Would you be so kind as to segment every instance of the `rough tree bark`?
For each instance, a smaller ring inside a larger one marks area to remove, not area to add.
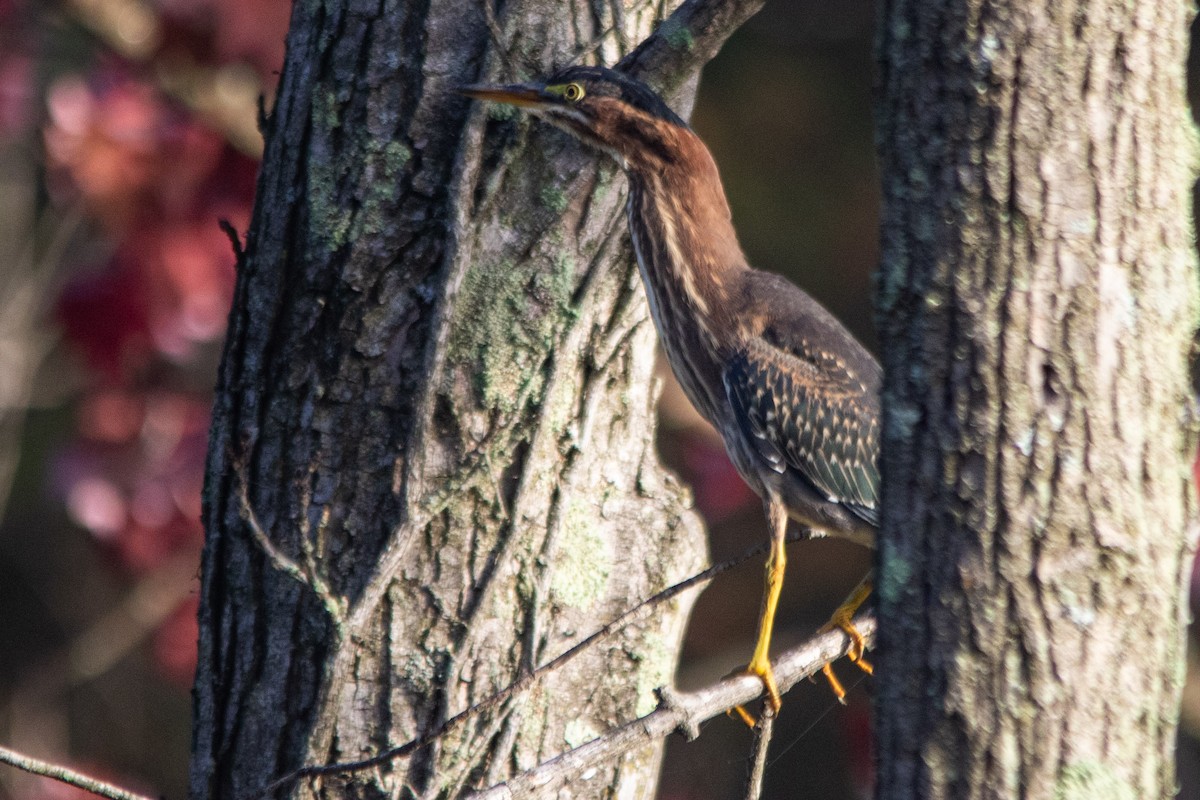
[[[654,452],[653,332],[628,250],[623,215],[624,185],[619,173],[552,129],[469,104],[453,87],[483,79],[521,80],[579,60],[614,61],[650,32],[664,5],[516,0],[497,7],[472,0],[298,0],[277,102],[266,126],[266,149],[256,206],[240,269],[215,407],[204,505],[206,529],[191,782],[192,797],[248,797],[296,767],[365,758],[420,735],[562,651],[634,602],[699,568],[705,557],[704,537],[677,484],[663,473]],[[323,780],[339,796],[450,796],[504,777],[651,707],[655,687],[670,682],[689,601],[677,603],[597,647],[537,687],[401,763]],[[689,108],[696,71],[756,3],[694,3],[659,29],[653,44],[632,61]],[[563,796],[644,796],[654,788],[658,747],[649,747],[578,782]],[[281,553],[255,541],[256,523]]]
[[[1197,323],[1197,277],[1189,194],[1196,175],[1196,141],[1184,98],[1190,7],[1175,0],[1020,0],[889,0],[881,6],[879,144],[884,176],[883,263],[878,300],[885,359],[884,526],[879,553],[880,650],[878,667],[879,798],[1164,798],[1174,796],[1173,751],[1184,655],[1185,585],[1195,539],[1195,500],[1188,471],[1196,440],[1187,362]]]

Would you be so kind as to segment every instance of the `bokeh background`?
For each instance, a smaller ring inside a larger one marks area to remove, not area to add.
[[[291,0],[0,0],[0,744],[80,768],[149,794],[181,799],[186,793],[191,677],[195,655],[200,490],[211,391],[234,277],[231,246],[217,219],[246,230],[258,160],[257,97],[272,94]],[[785,273],[828,305],[874,350],[870,279],[877,260],[878,181],[872,136],[872,0],[772,0],[707,68],[693,121],[721,166],[743,245],[755,265]],[[766,791],[769,797],[865,798],[871,794],[870,679],[843,662],[837,670],[852,688],[848,706],[838,706],[824,684],[802,684],[790,693],[777,729]],[[716,435],[701,422],[664,370],[661,435],[662,455],[693,485],[697,505],[711,525],[713,559],[730,558],[767,537],[758,502],[735,474]],[[693,616],[678,683],[693,688],[743,665],[752,649],[762,570],[751,565],[719,580],[702,595]],[[779,646],[810,636],[869,567],[869,554],[844,543],[821,541],[792,546]],[[738,797],[749,735],[739,721],[717,718],[694,743],[670,740],[660,793],[665,800]],[[1200,678],[1188,681],[1180,755],[1182,798],[1200,798]],[[89,795],[0,766],[0,799],[45,800]]]

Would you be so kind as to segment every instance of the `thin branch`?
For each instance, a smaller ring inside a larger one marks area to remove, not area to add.
[[[128,791],[78,772],[64,766],[26,756],[13,750],[0,746],[0,763],[11,765],[28,773],[52,779],[93,793],[114,800],[153,800],[149,797]]]
[[[673,598],[687,590],[712,579],[766,553],[770,543],[764,543],[747,551],[740,556],[715,565],[699,573],[670,586],[634,606],[595,632],[581,640],[558,656],[533,670],[493,695],[447,719],[427,734],[363,760],[305,767],[282,776],[266,786],[257,796],[268,795],[303,778],[356,772],[370,769],[407,756],[433,743],[478,714],[496,707],[529,689],[544,676],[560,668],[600,640],[624,628],[644,612]],[[788,541],[796,541],[804,537],[802,530],[789,531]],[[285,562],[279,568],[287,570],[285,557]]]
[[[767,755],[773,732],[776,710],[769,704],[764,704],[762,712],[754,728],[754,742],[751,755],[744,796],[746,800],[760,800],[767,762]]]
[[[765,0],[686,0],[648,37],[618,64],[616,68],[650,84],[678,103],[678,92],[697,77],[700,69],[714,57],[727,39],[765,4]]]
[[[751,702],[762,694],[762,683],[757,677],[742,673],[697,692],[681,694],[660,690],[662,701],[654,712],[614,729],[590,742],[560,755],[503,783],[470,796],[471,800],[513,800],[535,796],[551,796],[557,788],[567,784],[573,777],[590,768],[615,761],[621,754],[662,738],[677,730],[694,739],[701,723],[733,707]],[[780,692],[785,692],[801,679],[814,675],[825,664],[846,654],[853,643],[840,629],[823,633],[784,653],[773,665]],[[868,646],[873,646],[876,628],[875,619],[873,613],[856,617],[854,623]]]

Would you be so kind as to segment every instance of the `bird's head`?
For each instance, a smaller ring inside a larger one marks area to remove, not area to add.
[[[507,104],[537,115],[588,144],[611,154],[627,168],[635,164],[653,164],[654,160],[673,159],[671,144],[687,126],[656,93],[644,84],[617,71],[599,67],[575,66],[561,71],[544,82],[504,85],[477,85],[460,88],[462,93],[474,98]]]

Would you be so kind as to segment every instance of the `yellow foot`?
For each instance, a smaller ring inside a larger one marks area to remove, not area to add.
[[[846,692],[842,684],[833,671],[831,664],[825,664],[822,668],[822,672],[838,702],[845,706],[846,703],[845,698]]]
[[[869,577],[859,585],[834,613],[829,621],[818,632],[822,633],[834,630],[841,630],[851,639],[851,645],[847,653],[847,658],[868,674],[873,674],[873,666],[863,658],[865,647],[865,640],[853,623],[853,616],[869,596],[872,590],[872,583]],[[846,691],[834,673],[831,664],[826,664],[822,670],[836,698],[844,704]]]
[[[757,723],[756,719],[742,706],[736,706],[725,712],[731,716],[736,716],[748,727],[752,728],[756,727]]]
[[[776,713],[781,707],[781,699],[769,659],[763,658],[761,659],[753,659],[747,668],[747,672],[756,676],[762,681],[767,701]]]
[[[745,671],[759,678],[764,685],[765,700],[769,705],[774,713],[778,714],[782,704],[781,698],[770,662],[765,658],[760,661],[756,659],[751,661]],[[755,728],[756,720],[743,706],[736,706],[727,712],[740,718],[748,727]]]

